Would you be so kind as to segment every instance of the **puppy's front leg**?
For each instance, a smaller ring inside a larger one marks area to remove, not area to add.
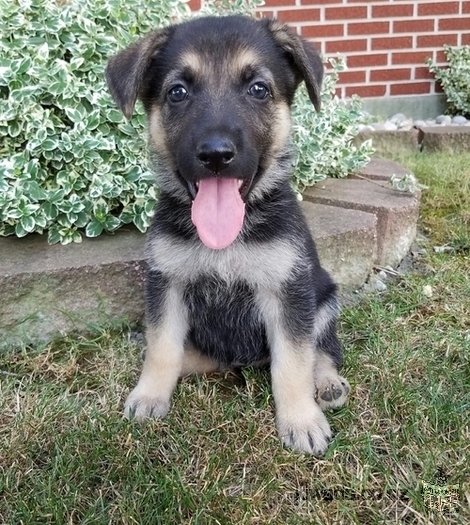
[[[280,438],[285,445],[296,450],[318,455],[322,455],[326,450],[332,436],[329,424],[319,405],[315,401],[315,388],[313,371],[315,354],[312,341],[308,331],[304,331],[301,326],[296,327],[293,318],[289,319],[289,306],[287,301],[283,301],[274,294],[259,294],[258,300],[264,316],[271,356],[271,368],[272,388],[276,409],[276,423]]]
[[[329,424],[319,405],[314,401],[313,358],[314,354],[311,341],[298,341],[290,340],[279,333],[271,347],[271,365],[272,387],[276,408],[276,423],[280,437],[284,444],[293,449],[321,456],[326,450],[332,436]]]
[[[164,298],[156,302],[149,299],[149,290],[147,290],[148,307],[147,316],[147,345],[143,367],[138,383],[125,402],[124,415],[141,420],[147,417],[160,418],[165,416],[170,408],[171,396],[181,372],[184,348],[184,343],[188,329],[186,310],[182,300],[182,295],[178,288],[169,286],[164,293]]]

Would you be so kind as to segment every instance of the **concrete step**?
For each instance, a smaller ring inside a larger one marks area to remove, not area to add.
[[[376,155],[383,156],[390,156],[405,151],[415,152],[419,150],[418,143],[418,129],[413,129],[408,131],[402,130],[390,131],[386,130],[366,131],[362,131],[353,139],[353,143],[355,146],[359,146],[365,141],[371,139],[373,147],[375,148]]]
[[[371,272],[376,255],[377,245],[377,219],[375,215],[361,211],[346,209],[303,201],[301,205],[309,227],[313,235],[322,266],[330,273],[342,292],[348,292],[356,290],[362,286]]]
[[[419,129],[419,142],[423,151],[444,151],[452,153],[455,152],[466,152],[470,151],[470,126],[448,125],[450,126],[436,126],[424,127]]]
[[[377,219],[377,256],[374,262],[376,265],[396,267],[408,252],[416,234],[416,226],[419,208],[419,195],[399,192],[366,180],[342,179],[328,179],[307,190],[304,194],[304,199],[310,202],[343,208],[358,210],[376,215]]]
[[[387,183],[393,175],[400,178],[410,173],[410,170],[405,169],[398,163],[388,160],[380,158],[373,158],[366,166],[349,176],[349,178],[355,179],[356,178],[365,178],[382,182]]]
[[[55,337],[71,333],[88,333],[101,324],[114,320],[125,319],[133,322],[141,320],[144,306],[143,292],[144,264],[143,260],[144,236],[136,231],[119,230],[115,235],[105,235],[95,239],[85,239],[81,244],[59,245],[48,245],[45,236],[33,234],[21,239],[14,237],[0,238],[0,349],[8,345],[17,345],[47,341]]]

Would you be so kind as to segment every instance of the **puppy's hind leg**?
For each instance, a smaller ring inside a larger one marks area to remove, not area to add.
[[[125,401],[124,416],[141,420],[148,417],[153,418],[165,417],[170,407],[171,396],[181,372],[183,360],[184,344],[187,332],[187,317],[180,291],[175,287],[168,287],[163,294],[165,298],[157,302],[148,301],[147,312],[147,347],[141,375],[137,385]],[[158,308],[158,313],[154,310]]]
[[[341,345],[338,339],[336,326],[339,309],[336,298],[332,293],[317,309],[315,316],[314,327],[314,347],[315,351],[314,362],[315,399],[322,409],[331,409],[340,407],[345,404],[350,388],[348,381],[338,373],[343,361],[342,350]]]
[[[180,375],[182,377],[194,374],[202,374],[214,372],[220,370],[220,365],[212,359],[204,355],[189,344],[187,344],[185,348]]]

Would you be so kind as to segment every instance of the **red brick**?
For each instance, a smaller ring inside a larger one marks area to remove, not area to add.
[[[325,9],[325,14],[326,20],[337,20],[358,19],[362,19],[367,17],[367,6],[346,6],[344,7],[333,7]]]
[[[442,35],[436,34],[434,35],[422,35],[417,37],[417,47],[423,47],[432,48],[441,47],[446,44],[455,46],[457,43],[457,34],[444,34]]]
[[[389,34],[390,24],[389,22],[375,22],[369,22],[351,23],[347,24],[348,35],[361,35],[384,34]]]
[[[320,21],[320,9],[297,9],[299,10],[294,10],[278,11],[278,15],[277,18],[282,21],[287,22],[313,21]]]
[[[332,4],[337,4],[339,0],[301,0],[301,4],[304,5],[313,5]],[[268,0],[265,2],[267,3],[270,1]]]
[[[201,7],[201,0],[189,0],[189,4],[188,4],[191,11],[198,11]]]
[[[341,40],[326,42],[326,53],[334,53],[336,52],[345,53],[357,51],[367,51],[367,40],[363,39],[357,40]]]
[[[263,7],[273,7],[286,6],[295,5],[295,0],[267,0],[264,5]]]
[[[460,18],[439,19],[439,31],[447,31],[470,30],[470,17],[458,17]]]
[[[434,85],[434,93],[444,93],[444,91],[441,85],[442,84],[440,84],[436,82]]]
[[[414,78],[418,80],[424,80],[424,79],[428,80],[432,80],[435,78],[434,74],[429,71],[429,68],[425,67],[416,67],[414,73]]]
[[[394,21],[393,24],[393,33],[416,32],[421,32],[421,33],[434,31],[434,19],[416,19],[412,20]]]
[[[414,82],[416,83],[395,84],[391,85],[390,90],[390,96],[399,95],[429,94],[431,90],[431,86],[430,82]]]
[[[339,74],[339,84],[361,84],[365,83],[366,79],[366,75],[364,71],[344,71]]]
[[[389,17],[396,17],[413,16],[413,4],[405,4],[397,3],[392,5],[372,6],[372,18]]]
[[[333,24],[329,25],[321,24],[323,25],[307,26],[302,26],[301,31],[302,37],[309,38],[330,37],[334,37],[343,36],[344,32],[344,24]]]
[[[398,37],[376,38],[372,38],[372,50],[397,49],[412,49],[412,37],[406,37]]]
[[[437,51],[436,53],[435,62],[438,64],[445,64],[447,63],[447,59],[444,51]]]
[[[470,33],[467,33],[462,35],[462,45],[470,45]]]
[[[355,68],[361,67],[382,66],[387,65],[388,61],[388,54],[373,54],[367,53],[360,55],[354,55],[347,58],[347,63],[348,67]]]
[[[421,64],[425,63],[427,58],[432,58],[432,52],[424,51],[420,51],[416,52],[394,52],[392,56],[392,65],[407,64],[412,64],[417,63]]]
[[[463,14],[470,14],[470,0],[469,2],[468,0],[463,2],[462,11]]]
[[[368,85],[366,86],[352,86],[346,87],[346,97],[350,97],[355,94],[361,97],[375,97],[384,96],[386,92],[386,85]]]
[[[426,15],[449,14],[457,14],[459,11],[459,2],[455,1],[455,2],[444,1],[438,2],[432,2],[422,1],[418,6],[418,15],[421,16]]]
[[[372,70],[370,73],[370,82],[380,82],[396,80],[410,80],[411,76],[409,68],[401,68],[399,69],[386,69]]]

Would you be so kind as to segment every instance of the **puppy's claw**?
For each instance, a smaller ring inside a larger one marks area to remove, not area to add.
[[[278,414],[277,425],[280,437],[284,445],[297,451],[308,453],[318,456],[322,456],[325,452],[332,437],[331,431],[327,419],[316,404],[310,410],[296,415],[293,411],[289,413],[285,419]]]
[[[124,410],[124,418],[133,419],[140,422],[147,418],[164,418],[168,412],[170,407],[170,401],[165,402],[160,399],[150,397],[140,396],[133,391],[126,400]]]

